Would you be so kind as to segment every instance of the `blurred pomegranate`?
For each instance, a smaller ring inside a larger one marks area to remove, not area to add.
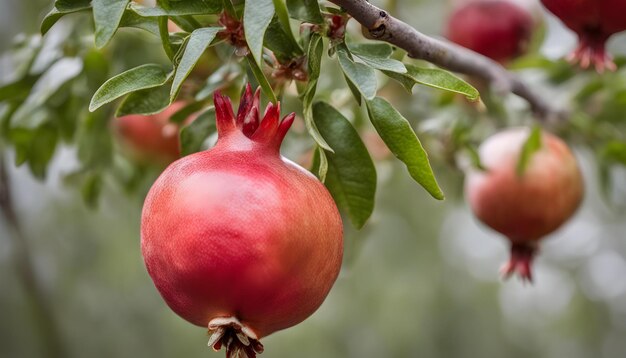
[[[566,58],[573,63],[577,63],[583,68],[587,68],[593,64],[598,72],[602,72],[606,69],[614,72],[617,68],[610,55],[606,53],[605,45],[607,40],[614,34],[626,30],[626,0],[542,0],[543,5],[559,18],[563,23],[577,34],[579,38],[578,47]]]
[[[466,2],[455,8],[448,20],[445,32],[449,40],[486,56],[501,63],[505,63],[525,53],[532,36],[534,28],[534,21],[529,11],[516,5],[512,1],[500,0],[482,0]]]
[[[523,174],[519,175],[517,168],[521,150],[529,135],[530,131],[526,128],[511,128],[496,134],[486,140],[479,148],[479,156],[486,171],[470,170],[466,176],[465,191],[467,200],[474,214],[485,224],[507,237],[511,243],[511,260],[501,269],[505,277],[517,272],[524,280],[532,281],[531,262],[541,239],[558,228],[575,213],[583,197],[583,180],[576,160],[564,141],[544,131],[541,137],[541,148],[533,153]]]
[[[216,351],[225,346],[227,357],[254,357],[263,351],[260,339],[276,331],[296,325],[308,317],[321,305],[338,275],[343,253],[343,230],[341,218],[334,202],[324,185],[306,170],[280,156],[279,148],[294,119],[293,113],[280,120],[280,104],[267,106],[263,120],[259,122],[259,91],[253,96],[248,86],[235,118],[229,99],[216,92],[214,96],[219,141],[212,149],[187,156],[171,164],[156,181],[148,194],[143,208],[141,229],[142,251],[147,269],[161,295],[172,310],[193,324],[207,328],[211,335],[209,343]]]
[[[129,115],[118,118],[113,121],[115,129],[119,135],[123,144],[128,147],[134,156],[141,160],[163,163],[170,163],[180,157],[179,130],[179,125],[169,121],[170,117],[187,104],[181,100],[172,104],[160,113],[152,115]],[[193,120],[193,117],[187,120],[189,121]]]

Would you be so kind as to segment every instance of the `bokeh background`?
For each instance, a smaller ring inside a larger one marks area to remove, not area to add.
[[[406,174],[402,163],[389,159],[378,160],[379,182],[374,215],[360,233],[347,227],[345,263],[340,276],[323,306],[304,323],[264,339],[266,357],[581,357],[625,358],[626,352],[626,171],[612,170],[614,186],[608,203],[600,193],[595,158],[586,147],[573,145],[585,176],[587,191],[584,203],[574,218],[544,243],[535,264],[535,283],[527,286],[515,279],[502,282],[497,269],[508,257],[507,242],[475,221],[463,201],[460,172],[434,162],[438,178],[448,198],[443,203],[434,200]],[[160,298],[144,268],[139,247],[139,223],[143,194],[130,195],[113,183],[105,183],[98,209],[87,209],[78,191],[62,179],[79,164],[73,147],[58,147],[45,181],[35,180],[28,168],[8,166],[17,215],[21,221],[35,273],[42,287],[47,309],[53,318],[54,327],[43,326],[34,301],[19,274],[19,248],[7,223],[0,220],[0,357],[46,357],[46,342],[58,339],[66,357],[221,357],[206,347],[206,330],[190,325],[171,312]],[[18,33],[36,33],[40,20],[52,5],[48,0],[3,0],[0,4],[0,52],[7,48]],[[434,0],[375,1],[426,34],[440,36],[450,2]],[[423,106],[433,94],[432,90],[416,89],[413,97],[397,98],[402,111],[425,136],[440,116],[451,116],[454,112],[425,111]],[[543,12],[545,38],[540,53],[555,60],[571,50],[577,39],[554,18]],[[530,69],[522,75],[556,104],[567,107],[572,95],[566,85],[555,86],[547,82],[541,71]],[[626,35],[614,36],[608,47],[616,54],[626,55]],[[297,161],[302,149],[293,137],[284,154]],[[326,89],[345,86],[329,75],[321,80]],[[138,41],[144,34],[121,34],[128,41]],[[155,51],[144,56],[162,56],[157,40],[153,39]],[[613,75],[626,79],[624,70]],[[521,105],[512,98],[511,108]]]

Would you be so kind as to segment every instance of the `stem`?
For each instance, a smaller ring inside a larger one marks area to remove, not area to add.
[[[384,41],[406,50],[410,57],[427,61],[448,70],[481,78],[488,83],[500,94],[513,93],[527,101],[531,109],[539,119],[546,121],[555,121],[563,118],[565,114],[552,108],[548,102],[539,94],[530,89],[523,81],[496,62],[475,52],[455,44],[426,36],[407,24],[390,15],[385,11],[371,4],[365,0],[328,0],[341,7],[363,26],[365,35],[372,39]]]
[[[0,152],[0,211],[10,233],[9,237],[12,241],[13,247],[13,259],[16,272],[26,294],[42,341],[45,352],[42,356],[53,358],[61,358],[65,356],[62,342],[54,316],[44,291],[36,275],[30,248],[27,241],[14,208],[11,193],[10,180],[5,162],[4,152]]]

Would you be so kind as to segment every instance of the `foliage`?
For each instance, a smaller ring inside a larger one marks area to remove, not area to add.
[[[314,172],[325,182],[339,206],[359,229],[373,212],[376,186],[376,169],[359,134],[367,130],[370,122],[389,149],[406,166],[411,177],[437,199],[445,198],[419,138],[426,136],[425,147],[431,151],[431,157],[457,167],[459,156],[468,156],[475,166],[481,166],[474,149],[477,142],[495,127],[528,123],[529,113],[520,109],[511,116],[507,113],[508,102],[486,90],[480,95],[471,84],[444,70],[407,58],[404,52],[382,42],[369,41],[340,27],[349,19],[342,10],[313,1],[260,0],[247,7],[243,1],[203,0],[158,0],[155,7],[129,0],[57,1],[41,23],[41,34],[17,39],[5,56],[15,70],[0,79],[0,134],[16,151],[16,165],[28,165],[34,175],[43,179],[49,162],[60,143],[76,145],[81,166],[67,177],[80,185],[88,203],[95,205],[103,180],[109,176],[130,190],[145,170],[142,165],[135,165],[113,142],[109,124],[114,116],[158,113],[179,98],[189,104],[170,120],[181,124],[190,113],[202,111],[195,122],[182,124],[180,134],[183,155],[205,149],[216,128],[209,98],[217,89],[236,95],[247,81],[262,87],[265,101],[280,101],[300,114],[309,135],[297,137],[309,151],[315,151]],[[598,154],[600,169],[606,174],[613,165],[623,165],[625,85],[618,77],[574,73],[568,65],[532,54],[511,65],[518,70],[535,70],[545,74],[549,85],[557,87],[580,77],[585,81],[576,95],[570,123],[552,127],[563,135],[586,142]],[[436,116],[436,122],[402,116],[403,108],[419,95],[425,118]],[[531,142],[520,162],[520,171],[533,151]],[[323,83],[323,72],[331,74],[333,84]],[[397,91],[401,87],[414,94],[412,98]],[[354,101],[335,95],[350,92]],[[439,146],[427,145],[437,140]],[[482,116],[488,121],[475,121]]]

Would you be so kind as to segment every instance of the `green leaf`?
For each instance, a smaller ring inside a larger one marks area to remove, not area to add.
[[[297,44],[296,40],[292,33],[291,28],[288,11],[286,6],[284,0],[273,0],[276,15],[279,21],[281,26],[289,38],[289,42],[290,41]]]
[[[463,147],[466,151],[469,157],[470,162],[473,168],[478,170],[479,171],[487,171],[487,170],[482,163],[480,156],[476,147],[468,143],[466,143]]]
[[[56,0],[54,5],[56,9],[57,9],[61,12],[66,12],[73,11],[80,7],[88,6],[91,2],[91,0]]]
[[[128,96],[124,100],[117,109],[115,116],[119,117],[132,114],[142,114],[147,115],[159,113],[171,104],[170,97],[170,87],[171,83],[167,82],[165,84],[160,86],[141,90],[133,92]]]
[[[313,79],[317,80],[319,78],[321,70],[321,64],[323,53],[323,40],[322,36],[316,33],[312,33],[309,41],[307,51],[307,65],[308,75],[309,79]]]
[[[309,80],[306,88],[302,96],[303,106],[303,114],[305,125],[309,134],[321,148],[332,152],[332,149],[319,132],[316,126],[313,118],[312,105],[317,86],[318,79],[320,74],[322,56],[323,54],[323,44],[322,37],[318,34],[312,34],[308,44],[307,55],[308,62]],[[322,165],[321,169],[326,170]],[[324,177],[320,174],[320,178]]]
[[[223,8],[221,0],[186,0],[184,1],[170,1],[167,9],[163,6],[148,7],[132,2],[130,8],[137,12],[140,16],[147,17],[176,16],[211,14],[218,14]]]
[[[54,8],[45,16],[41,24],[40,29],[41,34],[45,35],[56,22],[65,15],[71,13],[87,10],[91,8],[91,0],[78,0],[74,1],[57,1]]]
[[[173,16],[169,18],[184,31],[188,32],[192,32],[195,30],[204,27],[191,15],[187,15],[183,16]]]
[[[241,66],[237,65],[232,62],[225,62],[220,68],[215,71],[208,77],[204,86],[201,90],[196,93],[195,98],[198,102],[199,101],[206,99],[217,89],[227,85],[242,75],[241,70]]]
[[[318,179],[323,183],[325,182],[329,166],[328,161],[325,150],[317,145],[314,151],[311,169],[310,171],[317,174]]]
[[[204,52],[214,39],[217,34],[222,28],[215,27],[199,28],[192,32],[186,45],[181,59],[177,67],[170,94],[170,100],[172,101],[177,97],[183,82],[188,76]]]
[[[93,0],[92,2],[94,23],[95,23],[95,43],[97,48],[102,48],[109,42],[119,26],[125,10],[130,0]]]
[[[32,87],[38,78],[37,76],[27,76],[17,81],[0,86],[0,102],[12,100],[17,100],[24,99],[28,96],[30,92]]]
[[[480,95],[476,89],[466,82],[451,73],[447,71],[435,68],[422,68],[411,65],[405,64],[407,71],[404,75],[388,71],[382,71],[388,76],[402,83],[409,92],[412,88],[415,83],[416,83],[464,95],[471,101],[475,101],[479,99]]]
[[[376,170],[368,152],[357,132],[346,118],[329,104],[322,102],[316,102],[313,107],[315,122],[321,133],[334,150],[334,153],[327,153],[328,163],[328,170],[325,183],[339,207],[345,211],[355,227],[359,229],[363,226],[373,211],[376,186]]]
[[[92,112],[105,104],[109,103],[118,98],[132,92],[145,89],[157,87],[162,85],[170,79],[172,75],[172,71],[166,71],[162,66],[154,64],[147,64],[133,68],[113,77],[105,82],[95,93],[92,98],[88,109]]]
[[[44,123],[36,128],[12,128],[8,134],[11,141],[15,149],[15,165],[18,166],[27,163],[32,173],[37,178],[42,180],[45,176],[47,167],[55,152],[58,141],[58,132],[52,124],[48,123]]]
[[[371,100],[376,96],[377,84],[376,75],[374,69],[364,64],[354,62],[350,57],[350,55],[345,45],[337,45],[337,54],[340,65],[345,75],[350,81],[367,100]]]
[[[216,131],[215,114],[215,109],[212,107],[202,113],[193,121],[189,124],[183,127],[180,132],[181,153],[184,156],[203,150],[202,145],[207,138]]]
[[[283,63],[293,60],[296,57],[303,56],[303,51],[295,40],[292,39],[282,26],[277,17],[274,17],[271,22],[266,31],[264,42],[265,46],[272,51],[278,60]]]
[[[622,165],[626,166],[626,142],[616,141],[610,141],[604,145],[604,147],[601,152],[601,155],[604,160],[613,163],[619,163]]]
[[[92,173],[87,176],[81,187],[81,195],[85,203],[88,207],[93,209],[97,207],[100,196],[102,189],[102,179],[100,173]]]
[[[168,27],[168,16],[157,17],[157,21],[159,30],[159,34],[162,46],[166,54],[170,61],[175,62],[174,59],[175,53],[170,39]]]
[[[157,36],[160,35],[159,31],[159,27],[157,19],[153,17],[143,17],[138,14],[133,10],[127,9],[124,13],[119,26],[120,28],[124,27],[128,27],[141,29],[149,32]]]
[[[348,87],[356,101],[359,105],[360,107],[362,100],[362,96],[359,90],[356,86],[344,73],[344,78],[348,86]]]
[[[263,93],[269,98],[272,103],[277,103],[277,99],[274,93],[270,84],[265,75],[261,69],[257,64],[250,54],[246,57],[249,67],[258,83],[261,87]]]
[[[255,0],[247,3],[244,9],[243,20],[245,37],[249,48],[254,59],[259,67],[262,67],[263,60],[262,56],[264,37],[266,30],[270,23],[274,15],[275,11],[274,5],[272,0]]]
[[[88,113],[80,122],[80,126],[77,133],[77,151],[78,157],[85,169],[101,169],[107,167],[112,161],[113,148],[112,137],[109,128],[109,114],[102,112],[96,113]]]
[[[48,124],[45,124],[40,126],[35,130],[33,139],[28,152],[28,164],[31,171],[36,178],[41,179],[45,178],[48,164],[54,155],[58,141],[58,133],[54,127]]]
[[[392,54],[392,50],[390,46],[381,46],[381,44],[356,44],[358,45],[349,47],[350,52],[355,56],[362,60],[366,64],[373,68],[380,70],[384,70],[399,73],[406,73],[407,71],[403,63],[397,60],[388,57]]]
[[[535,125],[532,130],[529,136],[522,147],[517,163],[516,170],[517,175],[521,177],[524,173],[528,166],[531,160],[533,154],[539,150],[542,146],[542,131],[540,125]]]
[[[401,62],[397,60],[388,58],[371,57],[364,55],[355,55],[360,59],[366,64],[373,68],[383,71],[388,71],[403,74],[407,72],[405,65]]]
[[[393,48],[389,44],[383,43],[348,43],[348,48],[351,53],[358,56],[363,55],[363,56],[383,58],[389,58],[393,53]]]
[[[429,162],[427,154],[409,123],[392,105],[382,98],[376,96],[375,100],[367,101],[367,107],[371,122],[385,143],[394,155],[406,165],[410,175],[415,181],[421,185],[435,198],[439,200],[444,200],[444,195],[437,182]]]
[[[306,22],[316,24],[323,24],[324,20],[321,14],[319,5],[318,0],[287,0],[286,2],[290,17]]]
[[[39,126],[46,119],[39,116],[34,115],[52,96],[58,92],[61,87],[79,75],[83,69],[83,61],[79,58],[64,58],[54,63],[37,81],[25,101],[14,114],[13,119],[14,124],[25,127],[32,128]]]

